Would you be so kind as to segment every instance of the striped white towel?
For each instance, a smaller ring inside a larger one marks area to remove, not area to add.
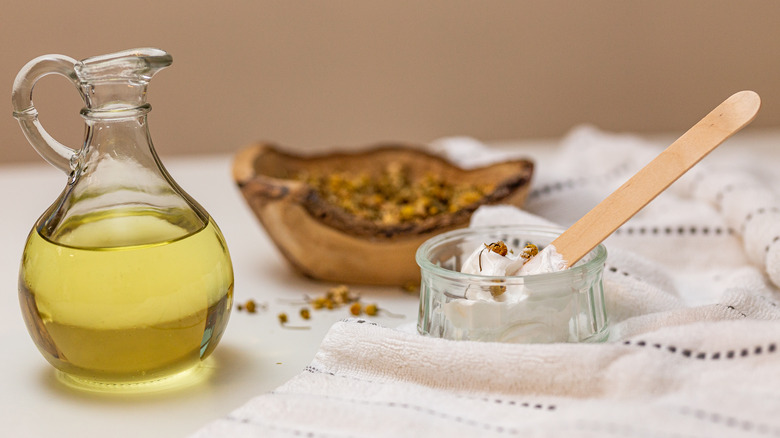
[[[275,391],[257,396],[228,416],[205,426],[194,437],[308,436],[313,437],[481,436],[510,437],[780,437],[780,221],[780,208],[776,194],[780,179],[759,167],[769,165],[756,157],[755,168],[723,166],[707,159],[605,241],[609,253],[604,278],[607,307],[612,326],[608,342],[601,344],[508,344],[453,341],[423,337],[410,330],[384,328],[366,320],[350,320],[334,324],[308,368]],[[524,211],[502,206],[481,209],[473,218],[473,224],[553,222],[563,226],[570,225],[661,151],[633,136],[609,134],[584,126],[566,137],[555,160],[537,168],[533,189]],[[454,157],[469,155],[458,149],[459,139],[444,150]]]

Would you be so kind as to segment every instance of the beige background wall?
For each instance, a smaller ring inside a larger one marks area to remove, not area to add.
[[[159,154],[227,153],[260,138],[302,148],[357,145],[385,140],[424,142],[445,135],[470,135],[487,140],[562,136],[577,123],[592,123],[609,130],[643,132],[684,130],[728,95],[741,89],[755,89],[765,104],[752,129],[780,126],[780,1],[656,0],[652,1],[358,0],[302,1],[281,0],[235,1],[143,1],[123,2],[76,0],[58,2],[0,0],[0,40],[3,44],[0,81],[8,96],[0,103],[0,161],[39,160],[11,116],[10,91],[16,72],[29,60],[44,53],[63,53],[78,59],[133,47],[156,46],[171,52],[175,64],[154,78],[149,91],[151,130]],[[83,136],[78,95],[63,78],[47,77],[39,83],[34,95],[44,126],[63,143],[78,146]]]

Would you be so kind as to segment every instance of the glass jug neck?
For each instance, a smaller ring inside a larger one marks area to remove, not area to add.
[[[81,110],[82,116],[88,119],[112,119],[133,117],[144,115],[150,111],[151,107],[146,101],[146,92],[147,84],[131,83],[124,81],[104,81],[106,82],[85,84],[83,88],[86,103],[86,107]]]
[[[151,109],[151,105],[144,102],[133,102],[129,100],[120,101],[116,100],[102,101],[93,102],[88,101],[88,105],[81,110],[81,115],[89,125],[93,125],[110,123],[115,125],[128,123],[146,126],[146,115]],[[106,128],[112,127],[107,124]]]
[[[107,111],[91,111],[85,108],[82,112],[87,131],[84,147],[81,151],[79,159],[83,165],[81,170],[88,173],[96,172],[107,163],[112,163],[109,167],[114,168],[118,165],[128,165],[134,168],[138,166],[149,169],[156,174],[161,163],[157,160],[149,131],[146,115],[150,108],[149,103],[142,107]]]
[[[88,58],[76,63],[74,69],[79,80],[86,104],[86,108],[82,111],[82,115],[100,118],[112,118],[134,116],[127,111],[138,111],[147,112],[150,108],[146,102],[146,95],[148,83],[155,74],[172,64],[172,57],[162,50],[150,48],[128,50],[112,54]]]

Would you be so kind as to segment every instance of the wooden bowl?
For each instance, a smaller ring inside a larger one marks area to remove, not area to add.
[[[254,144],[239,151],[233,160],[233,177],[247,202],[283,256],[302,274],[316,279],[354,284],[393,285],[402,286],[419,282],[421,272],[415,261],[415,252],[424,241],[439,233],[468,226],[471,215],[479,206],[487,204],[507,204],[521,206],[527,196],[533,171],[533,163],[527,160],[513,160],[475,169],[465,170],[441,158],[422,151],[419,147],[396,144],[380,145],[356,152],[341,152],[312,156],[292,155],[271,144]],[[468,182],[491,183],[496,188],[479,200],[453,213],[434,215],[418,221],[388,225],[358,217],[326,201],[308,184],[292,177],[302,171],[327,174],[335,172],[362,172],[379,176],[392,161],[406,168],[413,179],[432,172],[449,182]]]

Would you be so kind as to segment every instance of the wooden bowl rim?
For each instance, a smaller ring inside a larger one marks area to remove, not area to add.
[[[309,153],[296,153],[272,143],[258,142],[247,146],[238,151],[233,162],[232,172],[234,180],[245,196],[260,196],[277,199],[288,196],[308,211],[312,219],[338,230],[347,235],[377,239],[416,238],[422,235],[466,225],[474,211],[480,206],[499,203],[519,191],[528,191],[535,164],[527,158],[512,159],[478,167],[466,169],[443,157],[424,150],[422,145],[398,143],[381,143],[355,149]],[[420,221],[388,225],[357,217],[322,199],[311,186],[299,180],[279,178],[257,173],[255,163],[266,153],[273,153],[285,160],[312,162],[324,159],[352,159],[369,157],[378,153],[413,154],[427,160],[433,160],[457,172],[473,173],[496,167],[518,167],[513,176],[496,182],[496,189],[478,201],[455,212],[436,215]]]

